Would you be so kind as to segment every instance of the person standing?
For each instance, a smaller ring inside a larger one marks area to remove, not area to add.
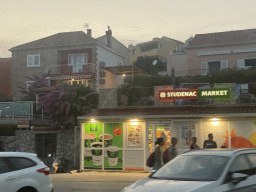
[[[171,140],[171,145],[168,149],[168,161],[170,161],[175,158],[178,154],[176,146],[177,144],[177,138],[175,137],[174,136]]]
[[[154,161],[153,170],[157,170],[161,168],[163,164],[162,161],[162,153],[160,148],[162,148],[160,147],[164,145],[164,143],[163,138],[158,138],[156,142],[155,141],[155,145],[158,147],[155,148],[154,155]]]
[[[190,145],[190,149],[199,149],[199,146],[195,143],[197,143],[197,137],[192,137],[192,144]]]
[[[217,148],[217,144],[216,143],[213,139],[213,134],[209,133],[211,134],[208,134],[208,140],[205,140],[203,144],[203,148],[211,148],[209,149],[213,148]]]

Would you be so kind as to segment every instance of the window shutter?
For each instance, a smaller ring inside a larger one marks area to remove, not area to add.
[[[85,54],[78,54],[77,57],[77,63],[80,64],[84,64],[85,56]]]
[[[34,65],[36,66],[40,66],[40,56],[39,55],[35,55],[34,58]]]
[[[221,62],[221,69],[225,69],[228,68],[228,61],[226,60],[222,61]]]
[[[243,59],[238,59],[237,62],[237,66],[238,68],[242,68],[245,67],[245,60]]]
[[[70,53],[68,56],[68,65],[72,65],[72,55]]]
[[[202,75],[206,75],[208,72],[208,62],[201,62],[201,73]]]
[[[28,55],[27,58],[27,66],[33,66],[33,56],[32,55]]]

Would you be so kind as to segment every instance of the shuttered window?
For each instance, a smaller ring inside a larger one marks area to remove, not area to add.
[[[221,60],[221,69],[225,69],[228,68],[228,61],[227,60],[223,60],[222,62]]]
[[[27,55],[27,67],[40,67],[40,55],[38,54],[36,55]]]
[[[201,73],[202,75],[206,75],[208,72],[208,62],[201,62]]]

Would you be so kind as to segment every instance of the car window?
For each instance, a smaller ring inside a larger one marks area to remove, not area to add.
[[[8,161],[9,161],[13,169],[14,170],[18,170],[27,168],[32,167],[37,165],[37,163],[36,163],[30,159],[21,157],[8,157]]]
[[[243,170],[250,169],[250,166],[245,156],[246,155],[241,155],[237,157],[232,164],[230,170],[231,172],[235,172]]]
[[[256,154],[248,154],[247,156],[250,162],[254,169],[255,167],[256,169]]]
[[[10,171],[8,166],[4,160],[2,159],[4,158],[0,158],[0,174],[2,174]]]

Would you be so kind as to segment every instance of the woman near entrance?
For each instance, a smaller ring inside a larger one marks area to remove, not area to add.
[[[156,142],[155,143],[156,147],[154,153],[154,161],[153,170],[157,170],[161,168],[163,164],[162,161],[162,153],[160,148],[162,148],[160,147],[164,145],[164,143],[163,138],[158,138]]]

